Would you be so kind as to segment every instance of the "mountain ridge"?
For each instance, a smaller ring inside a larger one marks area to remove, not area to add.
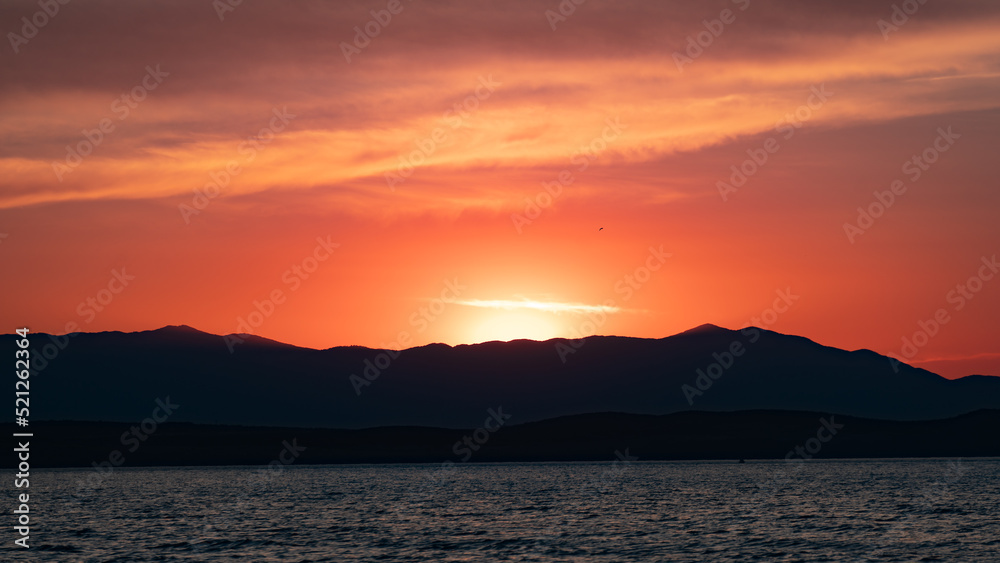
[[[381,425],[455,427],[478,423],[487,409],[503,406],[525,421],[607,411],[655,415],[702,409],[718,412],[760,409],[797,410],[896,420],[942,418],[985,408],[1000,408],[1000,377],[970,376],[952,380],[907,364],[892,365],[889,358],[866,349],[849,351],[823,345],[806,338],[752,327],[736,331],[708,324],[660,339],[607,336],[568,339],[497,341],[468,345],[431,344],[396,351],[347,345],[314,350],[247,335],[213,335],[185,325],[172,325],[151,331],[83,333],[46,338],[42,333],[32,333],[32,419],[141,420],[149,415],[154,400],[167,397],[183,405],[171,420],[201,423],[361,428]],[[12,421],[8,413],[0,421]]]
[[[31,337],[40,336],[50,336],[55,337],[84,334],[107,334],[130,335],[152,333],[197,335],[219,339],[230,337],[272,343],[276,345],[304,350],[326,351],[344,349],[362,349],[378,352],[388,351],[399,352],[434,346],[450,348],[472,347],[488,344],[510,344],[523,342],[538,343],[570,342],[580,340],[566,337],[556,337],[544,340],[523,339],[503,340],[493,340],[475,343],[464,343],[453,345],[441,342],[434,342],[402,349],[374,348],[362,345],[340,345],[323,348],[313,348],[289,343],[249,333],[237,333],[217,334],[205,331],[185,324],[179,325],[165,325],[159,328],[133,331],[106,331],[54,334],[42,332],[30,333]],[[690,329],[667,336],[654,338],[613,335],[593,335],[581,338],[582,340],[603,339],[637,340],[642,341],[660,341],[682,335],[712,332],[737,333],[744,329],[730,329],[710,323],[704,323]],[[850,353],[870,353],[888,360],[892,358],[867,348],[848,350],[823,344],[804,336],[777,332],[758,327],[745,327],[790,338],[799,338],[822,347]],[[952,381],[972,377],[1000,378],[1000,375],[971,374],[949,379],[923,368],[918,368],[901,361],[900,364]],[[13,334],[0,334],[0,337],[17,336]]]

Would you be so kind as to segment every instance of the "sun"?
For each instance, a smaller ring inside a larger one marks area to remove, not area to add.
[[[561,329],[551,313],[515,310],[511,311],[503,310],[499,311],[490,311],[469,335],[471,342],[475,343],[498,340],[505,341],[520,339],[545,340],[561,336]]]

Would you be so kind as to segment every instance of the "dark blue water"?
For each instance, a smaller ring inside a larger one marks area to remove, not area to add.
[[[535,561],[540,562],[699,561],[1000,561],[1000,460],[986,460],[870,460],[790,462],[634,462],[464,465],[447,472],[434,465],[332,466],[288,466],[271,468],[182,468],[122,469],[96,480],[93,470],[42,470],[32,473],[32,549],[13,548],[13,530],[6,526],[0,561]],[[12,496],[3,510],[12,527]]]

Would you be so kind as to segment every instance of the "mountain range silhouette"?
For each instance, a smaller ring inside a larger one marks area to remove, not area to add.
[[[82,333],[53,337],[32,333],[31,419],[136,422],[149,416],[161,398],[178,405],[169,422],[255,426],[353,429],[386,426],[476,428],[490,409],[501,408],[518,424],[568,416],[610,412],[640,415],[660,415],[689,411],[802,411],[898,421],[944,419],[983,409],[1000,409],[1000,376],[971,376],[950,380],[867,350],[847,351],[818,344],[806,338],[759,329],[730,330],[712,325],[705,325],[661,339],[597,336],[576,340],[490,342],[455,346],[432,344],[396,352],[351,346],[318,350],[293,346],[250,335],[213,335],[185,326],[170,326],[151,331]],[[14,335],[2,335],[4,349],[15,349]],[[9,410],[0,422],[14,422]]]

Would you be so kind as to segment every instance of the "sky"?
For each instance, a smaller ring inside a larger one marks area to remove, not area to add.
[[[350,2],[50,2],[0,3],[5,44],[0,47],[0,320],[5,332],[134,331],[183,324],[216,334],[247,332],[312,349],[346,345],[403,348],[427,344],[603,335],[662,338],[708,322],[734,329],[751,324],[850,350],[868,348],[949,377],[1000,373],[1000,262],[1000,202],[994,156],[1000,137],[1000,4],[987,0],[905,2],[728,0],[711,2],[370,0]]]

